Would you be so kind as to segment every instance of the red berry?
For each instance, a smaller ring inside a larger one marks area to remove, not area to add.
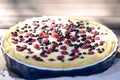
[[[100,37],[95,37],[94,39],[96,40],[100,40]]]
[[[62,36],[58,36],[57,41],[63,41],[64,39],[64,37]]]
[[[66,51],[61,51],[61,54],[66,55],[69,53]]]
[[[100,41],[100,45],[103,45],[105,42],[106,41]]]
[[[48,34],[44,34],[43,36],[44,38],[48,38],[50,36]]]
[[[72,57],[75,59],[80,57],[78,56],[80,55],[76,55]]]
[[[72,52],[76,53],[80,51],[77,49],[72,49]]]
[[[58,47],[59,45],[59,44],[55,42],[56,43],[53,43],[54,48],[55,47]]]
[[[97,33],[94,31],[89,32],[92,34],[93,34]]]
[[[81,30],[79,31],[81,34],[87,32],[85,30]]]
[[[83,49],[87,49],[88,47],[88,45],[84,44],[80,47]]]
[[[37,40],[32,38],[31,42],[35,42]]]
[[[23,34],[25,32],[23,31],[19,31],[20,34]]]
[[[81,29],[85,28],[85,26],[80,26],[80,30]]]
[[[33,34],[31,33],[26,33],[25,37],[26,36],[31,36]]]
[[[13,44],[17,44],[19,42],[16,41],[12,41]]]
[[[65,41],[65,44],[69,45],[70,43],[71,45],[71,39],[70,41],[69,39]]]
[[[72,57],[72,58],[67,59],[70,61],[73,61],[75,58]]]
[[[49,57],[45,54],[40,54],[40,56],[45,57]]]
[[[58,61],[59,60],[63,60],[64,58],[64,56],[62,54],[61,56],[57,56]]]
[[[65,50],[67,50],[66,46],[61,46],[60,49]]]
[[[47,59],[50,61],[55,61],[53,58],[49,58],[51,59]]]
[[[58,37],[58,33],[54,30],[52,32],[52,37],[58,38],[56,37]]]
[[[95,52],[91,51],[89,51],[88,54],[91,55],[95,54]]]
[[[70,31],[66,30],[65,33],[66,34],[70,34]]]
[[[70,38],[72,41],[76,41],[77,39],[77,37],[73,36]]]
[[[24,38],[20,38],[19,42],[20,41],[21,42],[25,40]]]
[[[92,43],[88,40],[86,40],[84,41],[88,44]]]
[[[33,46],[36,50],[37,49],[40,47],[38,44],[34,44]]]
[[[99,46],[98,43],[95,43],[94,46],[97,47]]]
[[[43,36],[45,33],[43,31],[39,33],[39,36]]]
[[[89,36],[86,36],[86,39],[91,39],[93,37]]]
[[[19,51],[24,51],[24,48],[22,47],[16,47],[16,50]]]
[[[53,51],[54,50],[50,49],[45,50],[50,53],[53,52]]]

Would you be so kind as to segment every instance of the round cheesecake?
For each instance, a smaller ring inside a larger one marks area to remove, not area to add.
[[[104,67],[103,61],[106,64],[107,61],[108,65],[104,65],[109,67],[109,63],[114,62],[111,58],[115,52],[117,48],[117,39],[114,33],[109,29],[105,26],[90,20],[81,18],[74,17],[70,17],[50,16],[44,16],[42,17],[38,17],[30,19],[29,19],[24,20],[26,21],[20,22],[16,25],[10,28],[6,33],[3,39],[2,44],[3,50],[5,54],[8,57],[12,59],[12,62],[11,60],[7,61],[13,68],[16,67],[12,65],[12,64],[14,60],[14,65],[18,66],[19,61],[22,66],[21,62],[22,62],[24,66],[29,65],[29,67],[34,66],[41,69],[41,68],[50,69],[50,72],[53,68],[53,72],[54,74],[54,70],[58,70],[60,74],[59,70],[64,70],[84,68],[97,64],[103,66],[100,68]],[[17,68],[15,69],[19,71],[18,74],[21,71]],[[64,75],[69,74],[69,71],[64,74]],[[104,70],[108,67],[106,67],[102,69]],[[65,72],[64,71],[60,73],[62,74]],[[88,73],[90,73],[90,70],[88,70]],[[97,66],[98,72],[99,70]],[[48,74],[52,74],[51,72]],[[24,75],[21,73],[20,73],[20,74]]]

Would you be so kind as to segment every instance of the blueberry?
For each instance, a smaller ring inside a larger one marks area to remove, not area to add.
[[[30,58],[28,57],[30,56],[25,56],[26,59]]]
[[[68,55],[70,56],[75,56],[75,53],[71,53],[71,54]]]
[[[44,60],[39,57],[38,57],[34,60],[38,61],[42,61]]]

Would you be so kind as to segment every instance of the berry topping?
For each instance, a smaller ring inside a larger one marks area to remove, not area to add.
[[[23,34],[25,32],[23,31],[19,31],[20,34]]]
[[[15,37],[17,36],[17,32],[11,32],[12,36]]]
[[[78,39],[74,36],[73,36],[70,38],[72,41],[76,41]]]
[[[77,49],[72,49],[72,52],[75,53],[79,52],[79,50]]]
[[[50,61],[55,61],[53,58],[49,58],[51,59],[47,59]]]
[[[36,49],[40,48],[41,47],[37,44],[35,44],[32,46]]]
[[[81,34],[85,33],[85,30],[81,30],[79,31]]]
[[[13,44],[17,44],[18,42],[19,41],[14,41],[16,40],[12,41]]]
[[[31,42],[35,42],[37,40],[32,38]]]
[[[61,46],[60,49],[65,50],[67,50],[67,47],[65,46]]]
[[[95,43],[94,46],[97,47],[99,46],[98,43]]]
[[[65,41],[65,44],[69,45],[70,43],[71,45],[71,39],[70,41],[69,39]]]
[[[53,45],[54,47],[58,47],[60,45],[58,43],[54,42]]]
[[[91,55],[95,54],[95,52],[91,51],[89,51],[88,54]]]
[[[88,45],[84,44],[80,47],[83,49],[87,49],[88,47]]]
[[[62,36],[58,36],[57,41],[63,41],[64,39],[64,37]]]
[[[25,37],[26,36],[31,36],[33,34],[31,33],[26,33]]]
[[[90,44],[91,42],[89,40],[85,40],[85,43]]]
[[[58,37],[58,33],[54,30],[52,32],[52,37],[58,38],[56,37]]]
[[[61,54],[66,55],[69,53],[66,51],[61,51]]]
[[[18,51],[24,51],[26,49],[23,47],[17,46],[16,49]]]
[[[19,41],[21,42],[25,40],[24,38],[20,38]]]
[[[95,37],[94,39],[96,40],[100,40],[100,37]]]
[[[45,57],[49,57],[45,54],[40,54],[40,56]]]
[[[64,58],[64,56],[60,55],[62,56],[57,56],[58,61],[59,60],[63,60]]]

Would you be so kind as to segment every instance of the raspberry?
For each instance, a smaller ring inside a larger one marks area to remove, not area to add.
[[[69,45],[70,43],[71,45],[71,39],[70,41],[69,39],[65,41],[65,44]]]
[[[85,26],[80,26],[80,30],[81,29],[85,28]]]
[[[63,41],[64,39],[64,37],[63,36],[59,36],[57,39],[57,41]]]
[[[36,40],[37,39],[32,39],[31,42],[35,42]]]
[[[52,37],[58,38],[56,37],[58,37],[58,33],[54,30],[52,32]]]
[[[60,49],[65,50],[67,50],[66,46],[61,46]]]
[[[25,37],[26,36],[31,36],[33,34],[31,33],[26,33]]]
[[[66,55],[69,53],[66,51],[61,51],[61,54]]]
[[[88,54],[91,55],[95,54],[95,52],[91,51],[89,51]]]
[[[88,40],[86,40],[84,41],[88,44],[92,43]]]
[[[97,47],[99,46],[98,43],[95,43],[94,46]]]
[[[13,44],[17,44],[19,42],[16,41],[12,41]]]
[[[77,49],[72,49],[72,52],[75,53],[79,52],[79,50]]]
[[[23,31],[19,31],[20,34],[23,34],[25,32]]]
[[[87,49],[88,47],[88,45],[84,44],[80,47],[83,49]]]
[[[85,33],[85,30],[80,30],[79,32],[82,34],[83,33]]]
[[[25,39],[24,38],[20,38],[20,42],[24,41]]]
[[[95,37],[94,39],[96,40],[100,40],[100,37]]]
[[[89,36],[86,36],[86,39],[91,39],[93,37]]]
[[[64,56],[60,55],[62,56],[57,56],[58,61],[59,60],[63,60],[64,58]]]
[[[41,54],[40,56],[45,57],[49,57],[45,54]]]
[[[24,48],[22,47],[16,47],[16,50],[19,51],[24,51]]]
[[[58,47],[60,45],[57,43],[53,43],[54,48],[55,47]]]
[[[72,41],[76,41],[78,39],[74,36],[73,36],[70,38]]]
[[[55,61],[53,58],[49,58],[51,59],[47,59],[50,61]]]
[[[33,48],[34,47],[36,49],[40,48],[39,47],[39,45],[38,44],[34,44]]]

